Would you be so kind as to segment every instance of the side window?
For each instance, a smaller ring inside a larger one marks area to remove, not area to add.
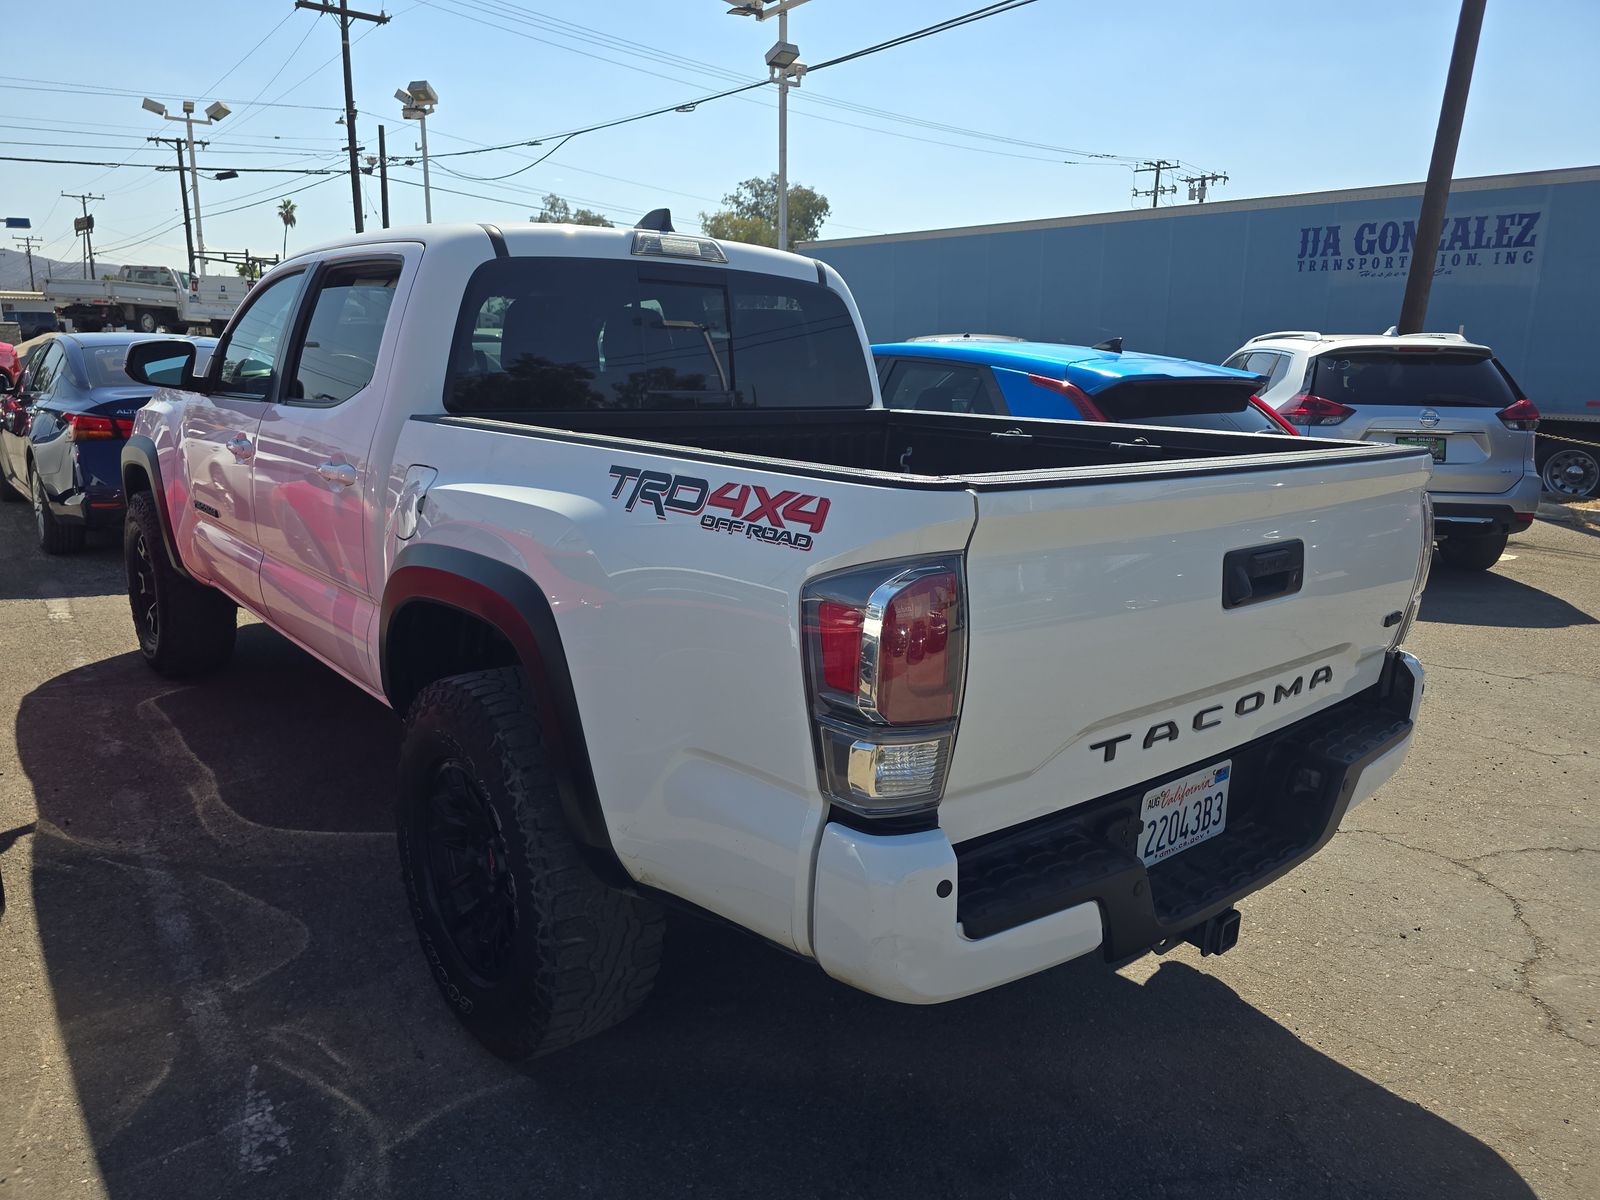
[[[270,396],[283,360],[289,321],[303,282],[303,274],[296,274],[278,279],[254,294],[218,351],[218,390],[226,394],[262,399]]]
[[[1285,354],[1275,354],[1270,369],[1266,372],[1268,376],[1267,390],[1277,386],[1284,378],[1287,373],[1290,362],[1289,356]]]
[[[887,408],[925,411],[994,414],[996,409],[985,382],[983,368],[961,364],[927,361],[904,360],[896,364],[884,387],[884,403]]]
[[[371,381],[402,266],[397,260],[336,266],[324,271],[317,284],[304,340],[300,345],[294,378],[285,399],[318,404],[335,404],[350,398]]]
[[[44,351],[43,356],[33,369],[27,390],[31,396],[42,397],[48,394],[65,366],[65,351],[59,341],[52,341]]]
[[[1245,370],[1250,369],[1245,365],[1252,355],[1240,351],[1226,360],[1220,365],[1232,369]]]

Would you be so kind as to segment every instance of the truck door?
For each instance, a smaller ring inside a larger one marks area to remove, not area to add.
[[[171,515],[183,541],[191,548],[198,571],[253,609],[261,609],[260,564],[252,481],[257,432],[269,401],[280,384],[288,333],[305,280],[304,271],[275,278],[258,292],[214,352],[206,394],[189,395],[182,411],[180,444],[189,502]]]
[[[390,320],[406,265],[404,254],[368,251],[322,262],[308,287],[308,300],[291,342],[285,384],[266,412],[259,428],[254,475],[255,501],[262,554],[261,587],[268,615],[280,629],[352,677],[369,682],[377,678],[368,650],[368,628],[377,611],[368,579],[367,537],[381,510],[386,470],[368,458],[387,388],[385,339],[396,336],[398,319]]]

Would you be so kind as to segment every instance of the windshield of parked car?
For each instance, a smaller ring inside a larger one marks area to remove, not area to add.
[[[454,339],[445,403],[452,413],[480,413],[539,410],[662,410],[719,407],[799,408],[871,406],[871,369],[851,315],[840,295],[818,284],[763,274],[658,262],[523,257],[494,260],[478,269],[469,285]]]
[[[1507,407],[1517,399],[1505,377],[1491,357],[1475,354],[1385,350],[1362,350],[1346,352],[1330,352],[1315,358],[1311,390],[1314,394],[1354,407],[1367,406]]]

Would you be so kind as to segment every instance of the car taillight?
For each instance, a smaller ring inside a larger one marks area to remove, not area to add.
[[[1053,391],[1064,396],[1077,408],[1081,419],[1105,422],[1107,419],[1103,412],[1081,388],[1064,380],[1031,373],[1027,376],[1031,383]]]
[[[72,413],[64,416],[67,426],[67,439],[71,441],[80,441],[98,439],[108,439],[118,436],[117,422],[110,418],[90,414]]]
[[[821,787],[830,801],[859,816],[881,818],[932,812],[941,798],[958,722],[965,663],[965,629],[962,569],[958,558],[880,564],[822,578],[808,585],[803,596],[803,633]]]
[[[1273,424],[1278,432],[1299,436],[1299,432],[1274,409],[1258,396],[1252,395],[1249,399],[1249,403],[1269,419]]]
[[[1312,427],[1337,425],[1352,415],[1355,410],[1336,401],[1307,393],[1293,397],[1290,406],[1280,411],[1279,415],[1292,425]]]
[[[1507,428],[1518,431],[1536,431],[1540,418],[1540,412],[1530,400],[1524,398],[1518,400],[1511,405],[1499,411],[1496,415]]]

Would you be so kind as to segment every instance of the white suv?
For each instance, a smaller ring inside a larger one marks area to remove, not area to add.
[[[1261,399],[1301,432],[1314,436],[1426,446],[1436,464],[1430,488],[1441,555],[1447,564],[1466,569],[1488,570],[1502,556],[1509,535],[1526,529],[1534,518],[1541,491],[1533,455],[1539,413],[1488,348],[1454,334],[1340,335],[1287,330],[1253,338],[1223,364],[1265,376]]]

